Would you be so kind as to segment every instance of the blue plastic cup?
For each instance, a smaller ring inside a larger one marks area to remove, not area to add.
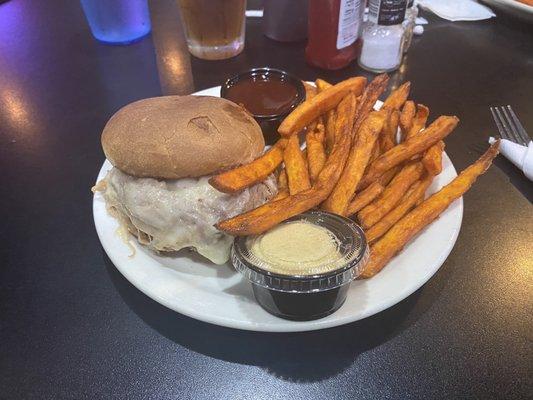
[[[81,4],[93,35],[99,41],[109,44],[128,44],[139,40],[150,32],[151,28],[147,0],[81,0]]]

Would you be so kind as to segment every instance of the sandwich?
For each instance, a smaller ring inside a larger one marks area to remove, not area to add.
[[[241,107],[225,99],[205,96],[164,96],[137,101],[122,108],[111,118],[104,128],[101,139],[104,152],[113,167],[94,189],[101,192],[109,213],[143,245],[157,252],[174,252],[186,248],[194,250],[216,264],[228,262],[233,238],[215,228],[215,223],[260,206],[277,193],[274,177],[234,194],[227,194],[218,191],[207,182],[212,175],[253,160],[263,153],[265,145],[261,129],[253,118]]]

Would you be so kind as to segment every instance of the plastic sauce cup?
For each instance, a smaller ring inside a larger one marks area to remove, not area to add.
[[[245,237],[236,238],[232,250],[231,258],[235,268],[251,282],[255,298],[262,308],[272,314],[282,318],[294,320],[310,320],[322,318],[333,313],[341,307],[346,299],[350,283],[361,273],[369,257],[368,247],[363,230],[352,220],[333,214],[317,210],[304,213],[283,222],[302,221],[320,226],[330,231],[337,240],[338,258],[325,268],[328,272],[310,275],[288,275],[272,272],[264,260],[258,258],[250,249],[249,240]]]
[[[264,67],[248,70],[228,79],[221,87],[221,97],[225,98],[244,107],[251,114],[261,127],[267,144],[272,144],[279,139],[277,129],[285,117],[301,103],[306,99],[305,88],[301,80],[282,70]]]

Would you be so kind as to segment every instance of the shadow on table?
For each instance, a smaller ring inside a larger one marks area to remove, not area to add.
[[[249,365],[259,366],[275,376],[289,381],[306,382],[319,381],[335,375],[343,371],[353,364],[359,355],[390,340],[413,324],[431,305],[437,297],[447,280],[447,273],[443,271],[446,276],[438,281],[437,288],[432,287],[432,295],[429,300],[421,298],[422,288],[400,303],[376,315],[354,323],[334,328],[317,331],[297,333],[272,333],[252,332],[226,328],[202,322],[177,313],[157,303],[138,290],[121,275],[107,256],[103,254],[107,270],[114,285],[128,306],[145,322],[162,335],[176,343],[196,352],[225,361]]]

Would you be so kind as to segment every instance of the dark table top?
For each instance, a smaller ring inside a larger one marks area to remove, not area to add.
[[[533,394],[532,311],[531,281],[533,225],[530,182],[501,157],[466,195],[463,225],[453,252],[436,275],[425,286],[396,306],[365,320],[329,330],[295,334],[269,334],[238,331],[202,323],[166,309],[142,294],[120,275],[103,252],[93,225],[90,188],[104,159],[98,138],[106,120],[120,107],[136,99],[172,93],[186,93],[220,84],[226,77],[253,66],[267,65],[288,70],[307,80],[321,76],[334,82],[361,72],[355,65],[338,72],[324,72],[306,66],[303,57],[304,43],[280,44],[263,37],[258,19],[248,20],[245,52],[234,59],[214,63],[188,58],[172,1],[155,1],[151,3],[154,22],[154,35],[128,47],[99,45],[91,36],[78,2],[70,0],[41,1],[13,0],[0,6],[0,164],[2,186],[0,203],[0,399],[61,398],[201,399],[426,398],[525,398]],[[487,106],[511,103],[531,133],[533,126],[533,36],[531,27],[505,18],[469,23],[451,23],[431,17],[423,37],[416,38],[400,71],[392,75],[392,82],[413,81],[413,98],[430,106],[433,116],[444,113],[458,115],[462,123],[447,141],[447,152],[459,170],[479,157],[494,129]]]

